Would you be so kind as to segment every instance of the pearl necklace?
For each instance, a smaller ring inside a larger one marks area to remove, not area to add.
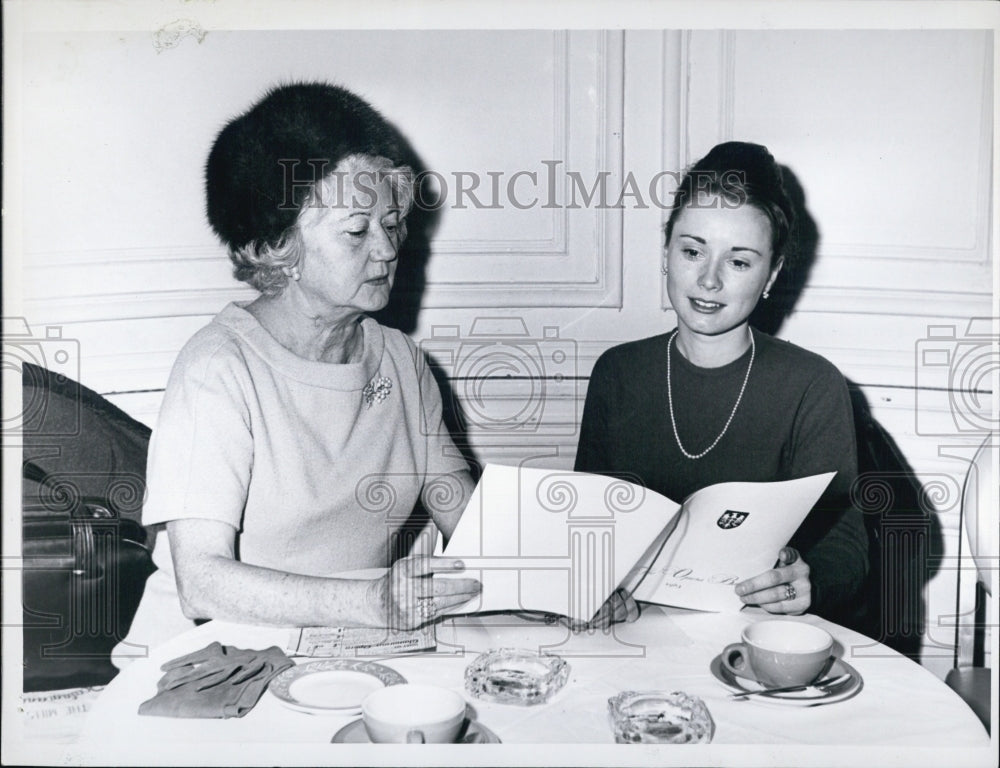
[[[689,459],[695,460],[703,457],[711,451],[719,442],[725,434],[733,419],[743,397],[755,356],[755,344],[752,330],[750,334],[750,344],[751,352],[749,364],[738,396],[731,412],[722,430],[712,443],[703,452],[696,454],[689,453],[684,447],[679,436],[676,424],[672,398],[671,373],[671,348],[677,334],[676,328],[668,341],[666,362],[667,366],[667,388],[669,413],[674,436],[678,446],[683,455]]]

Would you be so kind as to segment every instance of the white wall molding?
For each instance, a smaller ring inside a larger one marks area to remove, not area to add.
[[[562,178],[562,186],[553,193],[559,205],[550,211],[554,237],[542,242],[513,238],[499,242],[472,238],[460,241],[435,240],[423,306],[430,308],[501,307],[620,307],[622,302],[623,208],[614,205],[623,185],[623,120],[624,34],[616,31],[595,33],[572,32],[556,34],[556,40],[564,40],[566,54],[557,44],[555,62],[553,149],[560,164],[554,171],[557,185]],[[578,172],[588,188],[604,173],[608,206],[588,205],[570,209],[571,181],[566,172]],[[511,231],[518,230],[516,218],[512,218]],[[541,174],[546,168],[527,169]]]
[[[146,262],[158,263],[163,262],[208,262],[229,264],[225,248],[221,246],[153,246],[128,248],[84,249],[69,251],[41,251],[26,253],[23,260],[26,272],[44,271],[55,268],[76,267],[98,268],[113,267]]]
[[[953,318],[967,316],[988,316],[992,310],[992,296],[988,289],[988,284],[985,280],[977,283],[977,287],[966,291],[954,291],[927,289],[903,289],[865,288],[831,285],[810,285],[802,294],[795,306],[795,312],[831,313],[864,316],[887,315],[918,318]]]
[[[250,299],[257,295],[255,290],[235,284],[230,288],[209,288],[182,290],[149,290],[129,292],[101,293],[58,298],[38,299],[25,299],[24,306],[27,316],[47,325],[105,321],[112,322],[151,318],[166,318],[184,316],[214,315],[230,302]]]
[[[967,37],[969,64],[976,64],[977,78],[964,82],[932,58],[918,54],[918,42],[905,35],[923,35],[919,43],[947,46],[954,42],[947,33],[899,32],[886,37],[894,53],[906,57],[908,73],[899,93],[896,75],[874,70],[866,87],[859,84],[837,119],[849,120],[851,108],[869,108],[874,101],[898,122],[910,125],[899,139],[894,131],[871,133],[868,147],[887,146],[883,162],[867,168],[849,149],[859,136],[840,136],[820,118],[832,102],[822,83],[809,91],[799,82],[814,72],[819,79],[830,78],[824,50],[809,51],[810,40],[820,46],[836,44],[838,32],[813,32],[783,48],[790,36],[768,38],[766,32],[698,31],[683,33],[681,89],[687,109],[679,154],[686,166],[719,141],[742,138],[767,144],[780,162],[790,164],[805,188],[806,204],[820,231],[816,263],[795,311],[891,314],[936,317],[967,314],[970,303],[983,307],[991,300],[992,262],[990,247],[992,143],[993,49],[987,34]],[[947,101],[948,116],[924,128],[920,126],[928,104],[925,85],[943,70],[936,88],[962,81],[961,93],[941,92],[937,98]],[[935,132],[954,125],[969,126],[965,140],[944,145]],[[805,152],[803,131],[808,132],[811,166],[824,172],[806,176],[794,153]],[[845,227],[844,222],[860,204],[868,216],[859,227]],[[891,222],[908,218],[922,235],[916,238]],[[803,75],[785,84],[778,74],[787,75],[792,59]],[[857,45],[857,59],[868,55],[863,41],[843,38],[847,45]],[[947,214],[939,227],[928,226],[934,211]],[[875,131],[874,117],[866,112],[860,118]],[[840,223],[841,234],[827,232],[831,222]],[[664,281],[661,306],[669,307]],[[780,50],[770,50],[768,43],[778,43]],[[794,102],[784,92],[794,90]]]

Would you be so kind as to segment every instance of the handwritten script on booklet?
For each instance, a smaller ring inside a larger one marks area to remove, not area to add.
[[[568,471],[488,464],[443,555],[460,558],[467,564],[463,575],[480,579],[484,587],[478,600],[451,609],[455,614],[503,610],[543,611],[589,621],[618,585],[630,590],[640,600],[679,607],[712,611],[738,611],[743,605],[733,591],[734,584],[774,566],[779,549],[786,544],[832,480],[834,472],[794,480],[770,483],[725,482],[698,490],[680,504],[639,485],[604,476]]]

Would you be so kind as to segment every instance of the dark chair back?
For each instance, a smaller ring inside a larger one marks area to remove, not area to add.
[[[864,605],[859,608],[849,626],[918,661],[925,632],[924,587],[933,575],[932,553],[940,551],[940,524],[934,511],[927,509],[927,498],[921,483],[891,436],[875,419],[862,393],[854,386],[851,391],[854,410],[859,474],[851,495],[855,505],[862,511],[869,540],[869,576],[866,584]]]
[[[127,634],[149,575],[153,570],[147,531],[141,524],[141,509],[145,492],[145,466],[150,430],[102,397],[71,379],[27,363],[22,368],[23,416],[22,554],[23,558],[22,588],[25,692],[104,684],[118,672],[110,661],[110,651]]]

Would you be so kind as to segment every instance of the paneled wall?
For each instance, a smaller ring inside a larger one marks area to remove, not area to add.
[[[21,158],[14,263],[21,262],[22,314],[34,339],[17,353],[66,370],[152,426],[172,359],[186,339],[226,303],[254,295],[231,279],[227,260],[204,220],[201,171],[217,129],[275,82],[312,78],[333,79],[366,96],[403,130],[426,169],[436,173],[443,202],[416,270],[427,284],[401,284],[399,322],[442,367],[474,459],[570,467],[590,368],[608,345],[668,330],[674,323],[660,272],[662,225],[677,173],[721,139],[738,138],[764,143],[795,176],[814,226],[815,258],[799,292],[777,291],[789,312],[775,333],[831,358],[865,397],[925,485],[927,507],[941,524],[927,596],[931,626],[925,639],[925,662],[940,673],[951,663],[960,488],[971,450],[995,421],[990,376],[997,368],[991,229],[993,49],[989,33],[972,31],[873,32],[805,31],[210,32],[166,39],[145,33],[77,33],[36,28],[21,40],[24,78],[5,95],[18,116],[12,147]]]
[[[693,33],[682,38],[689,87],[682,145],[693,159],[719,140],[739,138],[765,143],[802,185],[807,210],[818,227],[817,255],[804,289],[779,334],[830,358],[864,395],[879,422],[893,434],[924,488],[923,508],[936,513],[941,536],[929,529],[928,572],[937,572],[926,592],[928,629],[924,644],[925,663],[940,671],[952,662],[946,646],[952,643],[959,502],[970,449],[994,420],[991,377],[998,367],[990,237],[992,137],[993,52],[989,34],[962,32],[823,32]]]

